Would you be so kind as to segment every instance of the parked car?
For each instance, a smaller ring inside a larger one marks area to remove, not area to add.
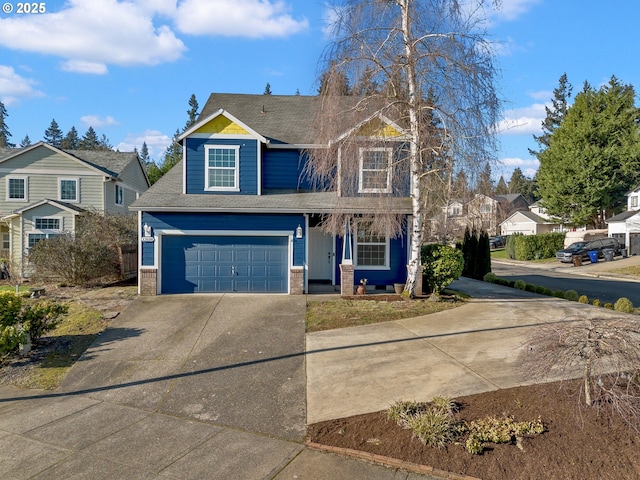
[[[604,254],[603,251],[609,249],[613,250],[615,255],[621,255],[620,249],[621,249],[619,242],[614,238],[604,238],[585,242],[575,242],[568,246],[566,249],[560,250],[556,253],[556,259],[561,262],[568,263],[572,262],[572,257],[575,255],[580,255],[584,261],[585,260],[589,259],[589,251],[598,251],[598,258],[603,258]]]
[[[494,249],[501,248],[505,247],[506,243],[506,236],[493,236],[489,238],[490,249],[491,247],[492,251]]]

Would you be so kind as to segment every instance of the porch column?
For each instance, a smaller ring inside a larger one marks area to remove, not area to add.
[[[140,269],[140,296],[153,296],[157,295],[157,269]]]
[[[303,273],[305,269],[301,266],[292,266],[290,270],[290,295],[299,295],[303,294],[304,281],[303,283],[304,276]]]
[[[350,296],[354,295],[354,266],[351,264],[345,264],[340,264],[341,278],[341,296]]]

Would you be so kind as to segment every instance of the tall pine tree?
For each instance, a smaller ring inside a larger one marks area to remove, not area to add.
[[[60,149],[63,138],[63,133],[55,119],[52,119],[49,127],[45,130],[44,135],[44,141],[50,145]]]
[[[72,126],[65,136],[61,142],[61,148],[68,150],[73,150],[78,149],[80,143],[80,139],[77,131],[75,127],[76,126]]]
[[[6,118],[8,117],[8,113],[3,103],[0,101],[0,148],[11,148],[15,147],[15,144],[9,142],[9,138],[12,136],[6,123]]]

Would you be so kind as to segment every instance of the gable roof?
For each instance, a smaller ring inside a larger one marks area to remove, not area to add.
[[[314,124],[320,111],[326,103],[326,96],[278,95],[264,95],[212,93],[209,97],[198,118],[195,125],[181,135],[181,139],[193,132],[221,113],[235,120],[251,133],[262,137],[272,144],[306,146],[317,145],[317,140],[314,136]],[[380,110],[370,101],[366,106],[358,96],[345,96],[339,98],[340,104],[345,106],[342,110],[357,114],[358,121],[351,125],[360,126],[378,116],[386,125],[402,130],[390,117],[380,114]]]
[[[537,224],[552,224],[555,222],[551,222],[535,214],[528,210],[520,210],[513,213],[502,222],[499,224],[501,225],[511,220],[514,216],[519,215],[523,216],[530,221]]]
[[[21,214],[45,204],[52,205],[75,215],[86,211],[86,210],[78,206],[69,203],[51,199],[44,199],[35,203],[34,203],[13,211],[14,214]]]
[[[129,164],[135,161],[141,164],[141,160],[136,152],[121,152],[109,150],[64,150],[53,146],[41,141],[28,147],[12,149],[0,149],[0,163],[4,162],[10,159],[32,150],[43,147],[79,162],[101,173],[112,177],[117,178]]]
[[[628,219],[636,215],[640,214],[640,211],[636,210],[629,210],[620,213],[605,220],[605,224],[606,223],[625,222]]]

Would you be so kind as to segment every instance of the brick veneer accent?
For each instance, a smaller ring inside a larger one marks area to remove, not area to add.
[[[157,295],[157,269],[140,269],[140,296],[153,296]]]
[[[350,296],[354,295],[354,265],[346,264],[340,264],[341,278],[341,296]]]
[[[303,281],[304,277],[303,272],[304,270],[302,266],[293,266],[290,270],[290,295],[302,295],[304,288],[304,283]]]

